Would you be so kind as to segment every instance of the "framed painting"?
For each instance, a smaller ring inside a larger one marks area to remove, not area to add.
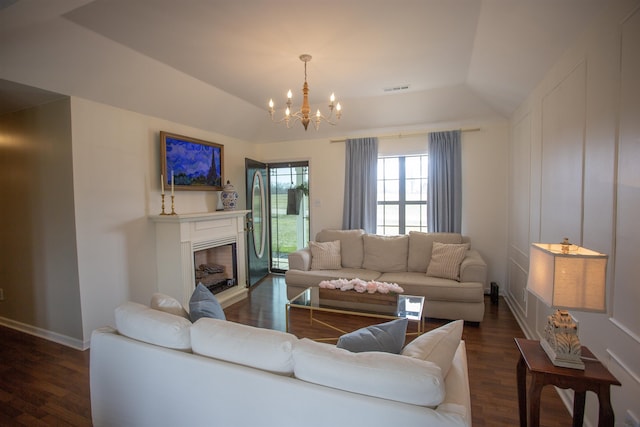
[[[223,186],[224,164],[224,145],[161,131],[160,136],[161,160],[161,170],[165,187],[170,187],[172,177],[175,190],[188,190],[221,191]]]

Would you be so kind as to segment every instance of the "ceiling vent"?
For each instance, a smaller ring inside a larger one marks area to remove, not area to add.
[[[407,84],[405,85],[401,85],[390,87],[384,88],[383,91],[386,92],[394,92],[407,90],[409,89],[409,85]]]

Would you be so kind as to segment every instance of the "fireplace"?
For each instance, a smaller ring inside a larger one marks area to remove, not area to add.
[[[201,283],[209,289],[213,294],[217,294],[238,285],[237,284],[237,243],[231,243],[194,251],[194,271],[195,285]]]
[[[152,216],[156,229],[156,252],[158,292],[176,297],[186,308],[197,283],[201,282],[213,292],[224,307],[245,298],[248,292],[246,278],[245,216],[248,211],[238,210],[195,214],[173,215],[160,215]]]

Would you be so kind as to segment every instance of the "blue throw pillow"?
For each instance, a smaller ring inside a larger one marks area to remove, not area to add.
[[[404,345],[408,320],[409,319],[403,318],[381,324],[369,326],[341,336],[338,341],[337,347],[341,348],[354,352],[378,351],[399,354]]]
[[[192,322],[196,322],[199,318],[204,317],[226,320],[226,317],[222,308],[216,297],[206,288],[203,284],[199,283],[196,288],[189,301],[190,319]]]

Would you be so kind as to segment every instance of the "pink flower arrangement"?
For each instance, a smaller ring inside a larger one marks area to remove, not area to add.
[[[374,281],[366,281],[357,278],[349,280],[343,278],[339,279],[321,281],[318,287],[329,289],[338,289],[342,291],[354,290],[360,293],[374,293],[378,292],[383,294],[394,293],[403,293],[404,289],[395,283],[391,283]]]

